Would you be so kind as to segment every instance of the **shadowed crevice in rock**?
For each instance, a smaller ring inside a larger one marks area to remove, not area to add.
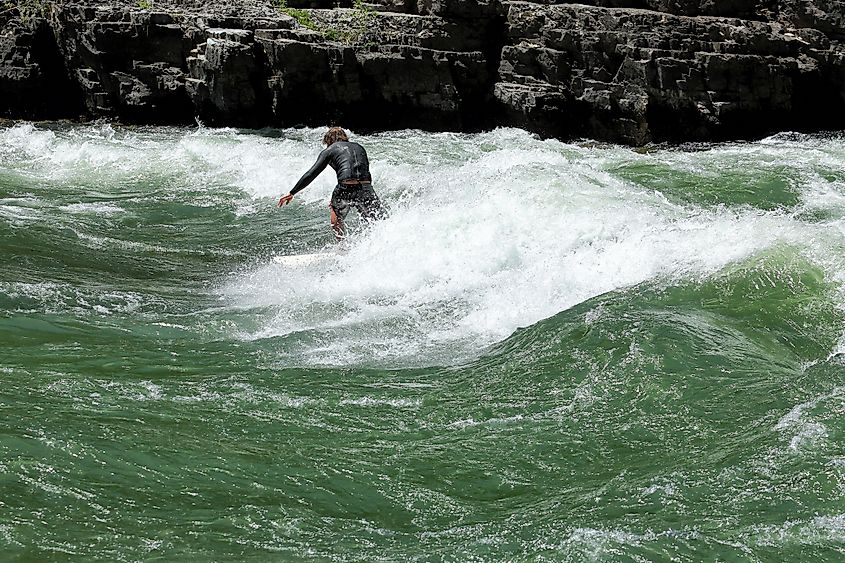
[[[51,26],[42,17],[25,22],[14,20],[4,22],[3,28],[5,32],[0,38],[0,115],[5,117],[35,119],[55,119],[81,116],[84,112],[83,98],[77,82],[70,77],[66,62],[59,49]]]

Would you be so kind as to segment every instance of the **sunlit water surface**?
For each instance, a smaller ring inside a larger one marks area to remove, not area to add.
[[[474,135],[404,132],[355,137],[370,153],[375,188],[390,209],[391,217],[366,229],[354,223],[347,243],[336,249],[327,222],[333,177],[329,170],[283,210],[274,205],[317,156],[322,130],[255,131],[17,124],[0,129],[0,543],[3,557],[30,559],[304,560],[842,560],[845,552],[845,137],[784,135],[750,143],[635,151],[627,148],[559,143],[510,128]],[[337,254],[303,266],[288,266],[276,257],[316,252]]]

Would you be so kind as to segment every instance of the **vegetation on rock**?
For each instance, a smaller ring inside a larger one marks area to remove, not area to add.
[[[361,0],[354,0],[352,10],[337,11],[341,14],[334,19],[321,18],[318,22],[313,18],[310,10],[289,7],[286,0],[275,0],[275,5],[281,12],[294,18],[300,26],[319,33],[328,40],[342,43],[347,45],[372,46],[376,43],[372,40],[372,32],[375,22],[375,10]]]

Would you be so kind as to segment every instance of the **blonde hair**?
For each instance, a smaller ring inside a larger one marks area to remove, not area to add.
[[[323,144],[327,146],[327,147],[338,141],[349,141],[348,137],[345,131],[340,127],[331,127],[325,134],[323,138]]]

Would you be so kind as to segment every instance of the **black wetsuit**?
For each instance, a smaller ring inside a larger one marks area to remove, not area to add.
[[[373,190],[368,158],[366,152],[362,146],[354,142],[344,141],[337,141],[321,152],[313,166],[301,178],[289,193],[293,195],[305,188],[329,165],[336,171],[338,183],[333,192],[330,205],[340,219],[344,219],[352,207],[356,208],[364,220],[377,219],[383,217],[384,211],[379,199]]]

